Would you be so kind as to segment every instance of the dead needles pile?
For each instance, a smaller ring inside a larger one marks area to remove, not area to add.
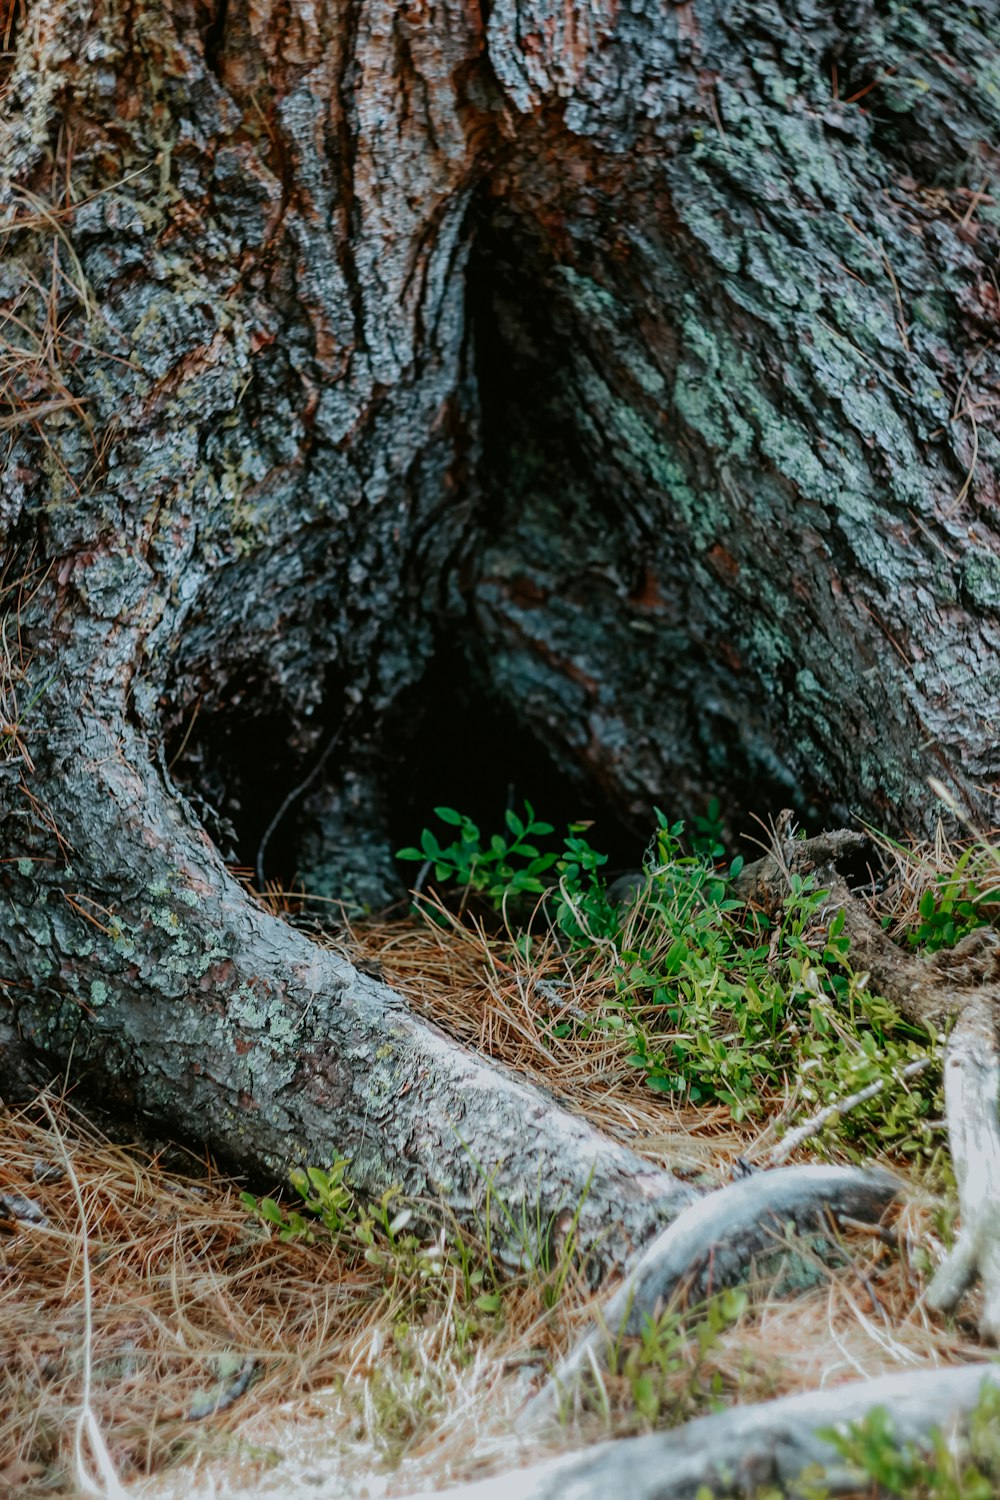
[[[346,1349],[378,1314],[382,1283],[365,1266],[346,1269],[328,1249],[273,1244],[248,1218],[231,1183],[203,1167],[194,1178],[163,1170],[155,1156],[107,1141],[69,1104],[43,1101],[0,1122],[0,1494],[72,1492],[100,1473],[106,1460],[91,1440],[94,1427],[102,1435],[113,1472],[130,1476],[175,1461],[195,1446],[198,1417],[210,1415],[215,1442],[242,1416],[224,1405],[239,1371],[253,1365],[256,1403],[272,1402],[288,1391],[332,1383],[347,1367]]]

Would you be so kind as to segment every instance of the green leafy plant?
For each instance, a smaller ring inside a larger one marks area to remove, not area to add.
[[[484,843],[478,827],[471,819],[448,807],[435,808],[435,815],[448,827],[458,831],[450,844],[443,844],[432,830],[424,828],[419,847],[405,848],[397,852],[397,858],[407,861],[430,862],[437,881],[480,893],[499,910],[507,896],[541,895],[547,887],[541,877],[557,863],[558,855],[555,851],[541,852],[535,840],[554,833],[553,825],[536,819],[531,803],[525,802],[523,819],[509,808],[505,815],[507,834],[494,834]]]
[[[962,854],[949,874],[938,875],[934,887],[923,891],[919,903],[919,922],[906,936],[911,947],[919,947],[931,951],[951,947],[969,932],[989,924],[990,917],[983,908],[987,898],[995,909],[996,893],[985,893],[966,871],[976,846],[970,846]]]
[[[714,1374],[705,1384],[704,1369],[709,1354],[717,1347],[724,1333],[742,1317],[748,1304],[747,1294],[741,1289],[730,1288],[697,1307],[683,1310],[668,1308],[656,1318],[645,1318],[641,1334],[626,1350],[620,1345],[614,1351],[610,1367],[626,1377],[636,1411],[650,1424],[674,1425],[716,1405],[722,1394],[721,1382]]]
[[[501,1311],[501,1299],[491,1264],[478,1263],[472,1246],[463,1237],[456,1222],[449,1237],[442,1230],[429,1236],[416,1233],[421,1224],[414,1206],[405,1201],[398,1186],[389,1186],[376,1202],[363,1205],[348,1184],[349,1159],[337,1157],[328,1169],[311,1166],[290,1172],[290,1182],[302,1201],[302,1211],[269,1197],[258,1199],[248,1192],[240,1193],[242,1205],[282,1240],[313,1244],[323,1237],[355,1253],[382,1272],[389,1289],[404,1292],[411,1300],[436,1286],[455,1283],[460,1305],[490,1315]],[[462,1325],[463,1339],[470,1330],[467,1318]]]
[[[631,1061],[643,1071],[649,1087],[695,1104],[726,1103],[737,1121],[760,1112],[767,1097],[794,1079],[804,1108],[819,1108],[877,1082],[881,1090],[837,1123],[841,1147],[855,1138],[863,1147],[876,1132],[882,1144],[931,1155],[938,1141],[930,1122],[939,1112],[937,1067],[901,1088],[902,1068],[919,1057],[936,1057],[936,1043],[868,989],[868,976],[853,971],[842,913],[828,921],[823,915],[827,894],[811,878],[792,874],[784,907],[775,919],[746,906],[733,889],[742,864],[720,867],[708,851],[688,852],[682,844],[683,826],[660,815],[643,893],[632,909],[620,937],[615,1002],[606,1023],[627,1031],[632,1042]]]
[[[532,805],[525,801],[523,818],[509,808],[505,814],[506,832],[484,840],[476,823],[448,806],[435,808],[436,815],[446,826],[457,831],[451,842],[445,845],[432,830],[424,828],[419,847],[404,848],[396,855],[401,860],[431,864],[435,878],[464,892],[476,891],[498,911],[527,897],[551,897],[554,920],[571,940],[584,941],[608,935],[617,925],[616,909],[607,897],[601,871],[608,859],[583,837],[588,823],[569,824],[562,850],[543,850],[538,843],[555,833],[554,825],[537,819]]]
[[[969,1420],[967,1436],[959,1444],[939,1429],[930,1434],[926,1449],[898,1440],[891,1416],[884,1408],[875,1408],[862,1421],[850,1424],[846,1431],[831,1429],[822,1434],[861,1480],[870,1481],[879,1494],[915,1500],[992,1500],[1000,1490],[1000,1390],[993,1384],[984,1382],[980,1398]]]
[[[692,832],[691,843],[693,851],[714,861],[724,859],[725,853],[720,803],[718,798],[712,798],[707,805],[704,815],[694,817],[692,821]]]
[[[656,812],[657,827],[645,858],[643,884],[630,904],[609,901],[603,875],[606,858],[589,844],[584,824],[569,825],[561,851],[544,848],[554,830],[526,803],[524,819],[509,812],[506,833],[484,842],[476,825],[453,809],[438,808],[438,817],[457,834],[449,845],[425,829],[420,848],[401,850],[401,858],[433,860],[436,877],[464,890],[476,890],[523,927],[515,941],[523,959],[532,951],[528,920],[538,906],[564,938],[568,962],[607,974],[609,996],[596,1012],[548,1026],[553,1038],[595,1030],[621,1034],[629,1058],[652,1090],[695,1105],[724,1104],[737,1122],[761,1113],[769,1098],[793,1082],[804,1112],[814,1111],[872,1086],[873,1094],[826,1128],[851,1155],[864,1156],[874,1140],[930,1161],[939,1146],[940,1082],[937,1041],[909,1024],[869,988],[868,975],[853,970],[843,915],[824,916],[828,894],[809,876],[791,875],[784,907],[773,917],[747,906],[735,887],[743,861],[723,862],[718,803],[712,803],[687,841],[684,824]],[[967,871],[957,866],[934,921],[967,921]],[[925,1072],[904,1079],[904,1070],[919,1058],[931,1059]]]
[[[357,1235],[362,1221],[361,1210],[345,1180],[350,1161],[338,1157],[327,1171],[312,1165],[305,1169],[293,1169],[289,1180],[302,1200],[308,1219],[299,1211],[286,1207],[270,1197],[255,1198],[250,1192],[241,1192],[240,1199],[244,1207],[268,1226],[277,1229],[279,1238],[284,1242],[295,1241],[312,1244],[317,1238],[317,1222],[331,1238],[338,1239],[346,1235]]]

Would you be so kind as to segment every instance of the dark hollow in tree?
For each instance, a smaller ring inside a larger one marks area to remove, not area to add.
[[[734,3],[328,0],[306,4],[26,0],[3,60],[0,423],[9,439],[0,506],[5,551],[0,961],[7,1084],[33,1056],[258,1168],[346,1151],[365,1185],[440,1186],[461,1209],[492,1171],[513,1200],[575,1201],[598,1163],[584,1224],[619,1255],[686,1198],[677,1185],[411,1018],[395,998],[261,911],[225,867],[231,852],[251,864],[286,796],[302,788],[265,848],[331,893],[374,902],[397,888],[394,821],[413,739],[483,755],[474,705],[488,700],[560,773],[632,825],[655,803],[684,813],[716,791],[734,808],[789,804],[825,823],[859,813],[892,830],[929,826],[931,773],[979,820],[996,818],[999,567],[996,463],[1000,26],[994,3]],[[425,717],[444,670],[473,708],[455,723]]]

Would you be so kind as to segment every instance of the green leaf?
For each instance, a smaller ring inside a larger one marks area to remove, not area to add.
[[[447,824],[454,826],[461,826],[463,820],[462,815],[452,808],[446,807],[435,807],[434,812],[439,819]]]
[[[412,847],[408,847],[397,851],[395,857],[400,860],[422,862],[425,857],[423,853],[418,849]]]
[[[664,1093],[672,1093],[677,1091],[673,1080],[661,1075],[647,1076],[646,1083],[649,1088],[654,1091]]]
[[[495,1313],[499,1311],[502,1305],[501,1298],[498,1292],[480,1294],[475,1300],[475,1307],[482,1311],[490,1313]]]
[[[505,820],[508,828],[515,836],[519,838],[525,834],[525,827],[523,821],[514,813],[512,809],[507,809],[505,813]]]
[[[643,1415],[651,1418],[656,1415],[659,1405],[652,1379],[649,1375],[644,1374],[632,1379],[632,1394],[636,1406]]]

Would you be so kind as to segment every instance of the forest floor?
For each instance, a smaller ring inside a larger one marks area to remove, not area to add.
[[[417,1010],[460,1040],[509,1065],[648,1159],[705,1188],[772,1161],[789,1129],[807,1125],[790,1160],[881,1161],[905,1178],[907,1189],[883,1222],[782,1243],[752,1283],[698,1304],[665,1307],[640,1338],[618,1340],[607,1370],[552,1433],[531,1444],[511,1436],[511,1422],[532,1388],[593,1321],[596,1303],[571,1237],[559,1255],[548,1254],[547,1224],[523,1222],[524,1267],[514,1276],[494,1266],[490,1226],[506,1206],[490,1202],[474,1231],[460,1230],[440,1205],[360,1202],[347,1187],[346,1164],[325,1164],[299,1200],[249,1200],[242,1185],[175,1147],[112,1141],[65,1096],[0,1116],[0,1495],[132,1494],[158,1500],[199,1495],[374,1496],[432,1490],[604,1437],[670,1427],[712,1410],[881,1374],[988,1359],[976,1333],[975,1293],[950,1320],[929,1312],[922,1299],[930,1271],[954,1233],[956,1208],[941,1114],[940,1039],[916,1036],[868,988],[808,884],[773,925],[733,901],[713,848],[685,855],[677,829],[662,827],[648,890],[627,907],[610,905],[578,829],[557,867],[562,903],[518,926],[480,897],[445,904],[425,896],[421,910],[340,924],[316,936],[385,978]],[[994,916],[1000,877],[992,844],[950,848],[941,842],[915,850],[886,849],[871,903],[896,936],[933,947]],[[879,1090],[819,1127],[817,1110],[874,1082]],[[291,919],[301,920],[306,899],[271,889],[264,899]],[[509,895],[511,861],[498,877]]]

